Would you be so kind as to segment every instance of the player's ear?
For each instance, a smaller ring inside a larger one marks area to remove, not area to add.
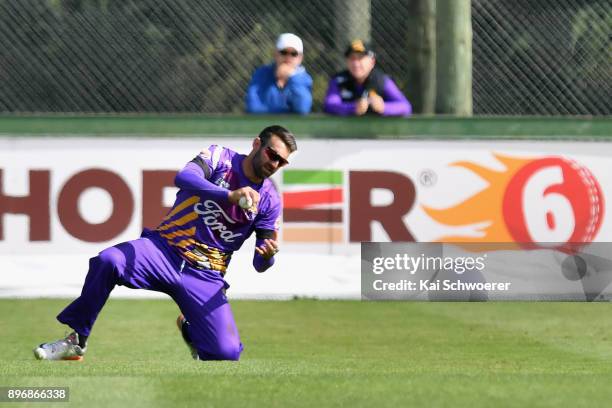
[[[254,150],[258,150],[260,148],[261,144],[261,139],[258,137],[256,137],[253,141],[252,145],[253,149]]]

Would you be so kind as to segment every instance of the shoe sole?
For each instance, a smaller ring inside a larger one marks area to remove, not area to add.
[[[184,320],[184,316],[185,315],[181,314],[177,317],[176,323],[179,330],[182,331],[182,325]]]
[[[196,350],[191,344],[187,342],[183,336],[182,329],[183,322],[185,321],[184,316],[185,315],[181,314],[177,317],[176,323],[178,329],[181,334],[181,337],[183,337],[184,342],[187,346],[194,360],[199,360],[199,357]]]
[[[34,355],[37,360],[47,360],[46,357],[46,353],[41,348],[37,348],[33,350]],[[55,361],[81,361],[83,360],[83,356],[74,356],[70,357],[65,357],[60,360],[52,360]]]
[[[68,357],[62,358],[62,360],[67,361],[81,361],[85,358],[82,356],[71,356],[73,357]]]

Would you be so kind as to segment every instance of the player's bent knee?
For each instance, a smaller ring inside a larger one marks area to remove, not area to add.
[[[210,353],[199,351],[199,355],[201,360],[219,360],[238,361],[240,357],[243,347],[241,343],[236,344],[232,344],[220,345],[214,352]]]
[[[242,350],[242,346],[239,342],[238,344],[231,344],[225,345],[219,348],[217,352],[218,358],[222,360],[238,361],[240,357]]]

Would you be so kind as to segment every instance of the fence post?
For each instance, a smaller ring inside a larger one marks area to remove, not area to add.
[[[414,113],[431,114],[435,113],[436,89],[436,0],[413,0],[409,2],[407,19],[408,23],[408,29],[406,41],[407,53],[407,73],[408,81],[406,93],[413,106]]]
[[[472,38],[471,15],[471,0],[437,0],[437,53],[438,57],[436,71],[436,112],[464,116],[471,116],[472,112]]]

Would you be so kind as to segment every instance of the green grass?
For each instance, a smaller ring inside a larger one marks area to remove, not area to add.
[[[174,323],[178,310],[170,300],[110,300],[100,316],[90,340],[88,353],[84,362],[43,362],[34,360],[31,350],[37,343],[59,337],[64,329],[53,319],[67,300],[0,300],[0,386],[70,386],[70,403],[43,404],[47,406],[153,407],[157,406],[276,407],[325,407],[329,406],[368,407],[435,407],[507,407],[609,406],[612,400],[612,305],[603,303],[414,303],[300,300],[284,302],[234,301],[233,308],[245,348],[240,362],[198,362],[191,360]],[[13,407],[19,404],[0,404]]]

